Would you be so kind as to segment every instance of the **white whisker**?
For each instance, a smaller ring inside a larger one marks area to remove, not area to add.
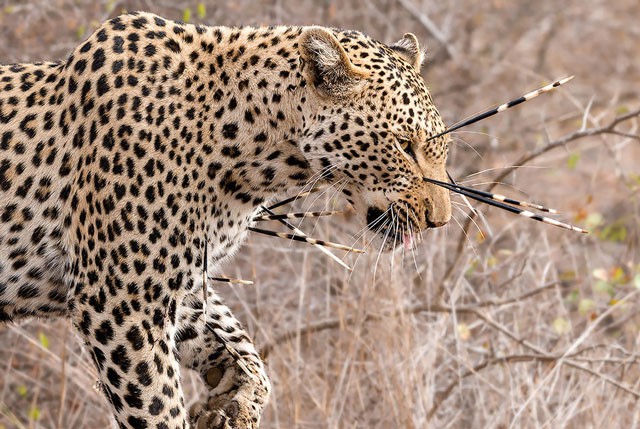
[[[484,234],[479,226],[473,217],[471,216],[459,207],[455,206],[454,208],[460,212],[461,213],[472,222],[477,229],[479,233],[483,235],[484,237]],[[477,210],[476,213],[479,213]]]
[[[372,231],[373,235],[376,236],[380,233],[380,231],[388,225],[390,221],[390,217],[386,217],[383,223],[379,225],[376,229]],[[369,241],[363,248],[364,252],[367,252],[373,243],[373,241]],[[357,255],[356,259],[353,264],[354,269],[363,253]],[[353,270],[349,276],[349,280],[353,274]],[[363,235],[364,235],[369,231],[365,230]]]
[[[332,204],[331,210],[335,209],[335,205],[336,195],[340,195],[345,187],[349,184],[347,179],[342,179],[335,183],[334,189],[332,193],[329,197],[325,199],[325,202],[322,210],[326,210],[329,203],[333,201],[333,206]],[[312,231],[315,231],[316,228],[320,219],[316,219],[312,228]]]
[[[390,232],[393,228],[394,227],[393,220],[391,225],[387,230],[383,238],[376,260],[374,264],[373,278],[375,281],[377,271],[378,263],[381,256],[383,250],[386,244],[387,239]],[[390,212],[393,213],[393,210]]]
[[[511,166],[507,166],[488,168],[465,176],[465,178],[468,178],[476,176],[484,173],[493,171],[498,170],[508,169],[515,168],[522,169],[520,168],[542,169],[549,169],[550,167],[541,166],[523,165],[513,165]]]
[[[459,142],[463,144],[465,146],[470,149],[477,155],[480,160],[484,159],[482,155],[470,144],[463,139],[459,137],[455,136],[452,136],[451,139],[452,142]]]
[[[451,218],[455,221],[458,226],[465,236],[465,237],[476,257],[480,257],[470,238],[468,234],[458,220],[453,216]]]

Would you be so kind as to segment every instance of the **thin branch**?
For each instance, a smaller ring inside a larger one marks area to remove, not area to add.
[[[553,362],[554,366],[563,364],[588,373],[593,376],[595,376],[633,396],[637,399],[640,399],[640,393],[612,378],[608,376],[576,362],[573,358],[589,350],[596,348],[592,346],[579,350],[575,350],[578,343],[574,343],[566,350],[560,353],[549,354],[539,347],[518,336],[507,328],[494,320],[489,316],[478,310],[472,310],[471,312],[487,324],[526,348],[536,353],[534,354],[516,355],[512,355],[514,360],[523,361],[530,360],[544,362]],[[505,361],[504,358],[498,358],[490,359],[477,365],[465,373],[447,387],[440,395],[427,414],[427,419],[430,420],[435,414],[440,406],[450,395],[461,379],[476,373],[480,370],[485,368]],[[605,312],[593,323],[596,325],[611,311],[611,308]],[[639,356],[634,356],[633,362],[637,360]],[[585,338],[583,334],[580,338]]]
[[[514,163],[516,166],[524,165],[544,154],[558,147],[563,146],[571,142],[583,138],[603,134],[617,134],[618,132],[615,128],[621,123],[635,117],[640,117],[640,108],[615,118],[607,125],[600,127],[595,127],[576,131],[564,136],[561,138],[551,142],[546,145],[523,156]],[[519,167],[510,167],[502,170],[493,180],[495,182],[500,182]],[[491,188],[496,187],[493,184]]]
[[[421,12],[411,0],[399,0],[399,4],[417,20],[444,48],[449,58],[453,59],[455,62],[458,58],[458,52],[452,45],[448,38],[425,13]]]
[[[311,323],[304,326],[299,329],[294,329],[286,332],[276,337],[269,343],[263,346],[261,350],[261,354],[266,357],[274,348],[299,336],[301,337],[327,330],[337,329],[356,324],[357,322],[364,323],[395,317],[401,314],[413,314],[422,312],[429,313],[450,313],[455,312],[461,314],[468,313],[477,314],[478,308],[491,307],[498,307],[508,305],[529,298],[558,285],[560,282],[551,282],[520,295],[508,299],[483,301],[471,304],[453,307],[444,305],[422,304],[404,307],[385,314],[374,314],[370,313],[366,314],[360,319],[354,316],[341,318],[332,318]]]
[[[326,330],[342,328],[359,322],[364,323],[394,317],[400,314],[410,314],[422,312],[441,313],[473,314],[490,326],[524,347],[535,352],[528,354],[516,354],[492,358],[478,364],[460,376],[439,394],[438,398],[427,414],[428,421],[434,416],[440,406],[450,395],[462,379],[474,374],[485,368],[501,363],[534,361],[541,362],[552,362],[556,365],[566,365],[597,377],[640,400],[640,393],[612,378],[588,367],[577,361],[592,363],[596,362],[615,363],[622,364],[636,362],[640,356],[630,354],[631,359],[613,361],[607,358],[597,359],[578,358],[578,356],[600,346],[591,346],[576,350],[577,346],[584,335],[567,349],[560,353],[549,353],[532,343],[520,337],[504,326],[482,312],[479,308],[504,306],[522,301],[558,285],[559,281],[544,285],[520,295],[508,299],[483,301],[474,304],[454,307],[442,305],[433,305],[421,304],[402,308],[387,314],[366,314],[361,320],[355,317],[335,318],[324,320],[307,325],[303,328],[289,331],[277,337],[273,341],[262,348],[261,353],[265,359],[272,350],[283,343],[295,338]],[[611,308],[593,322],[595,326],[610,312]]]
[[[614,386],[635,397],[635,399],[640,399],[640,393],[612,378],[607,375],[601,373],[590,368],[573,361],[572,359],[564,359],[560,362],[573,368],[581,370],[601,379],[606,382]]]
[[[503,306],[514,303],[519,302],[536,295],[548,289],[558,286],[561,282],[554,281],[546,284],[537,288],[531,290],[520,295],[515,297],[497,301],[491,300],[486,300],[478,303],[475,307],[499,306]]]
[[[630,359],[620,360],[615,360],[607,358],[598,358],[588,360],[584,358],[575,358],[562,360],[563,354],[512,354],[510,355],[500,356],[487,359],[477,364],[462,374],[453,381],[444,389],[436,394],[436,398],[433,405],[429,410],[427,414],[427,420],[431,420],[440,407],[446,400],[463,379],[476,374],[485,369],[499,364],[510,363],[535,362],[548,363],[557,363],[560,361],[568,366],[581,370],[602,379],[637,398],[640,399],[639,393],[633,390],[608,376],[576,362],[577,361],[586,361],[590,363],[614,363],[621,364],[630,363]],[[575,356],[593,348],[591,347],[578,351],[570,356]],[[637,361],[640,356],[634,356],[633,362]]]

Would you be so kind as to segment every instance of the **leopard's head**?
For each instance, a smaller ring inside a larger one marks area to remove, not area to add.
[[[311,26],[302,33],[299,45],[305,79],[309,88],[308,111],[301,148],[315,170],[344,194],[355,209],[359,219],[375,232],[373,241],[385,250],[391,250],[403,242],[406,248],[412,245],[413,237],[426,229],[445,225],[451,218],[451,205],[448,191],[424,181],[424,177],[447,181],[446,165],[448,136],[428,139],[446,129],[419,72],[423,55],[415,35],[407,34],[396,44],[387,46],[358,32],[333,30]]]

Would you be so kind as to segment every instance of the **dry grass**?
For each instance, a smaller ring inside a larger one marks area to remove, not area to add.
[[[476,185],[501,182],[500,192],[542,201],[563,211],[565,219],[590,227],[593,233],[583,236],[482,208],[484,214],[461,233],[469,209],[456,203],[456,221],[441,230],[429,231],[416,253],[377,256],[375,249],[358,258],[347,257],[356,269],[350,275],[311,247],[254,236],[226,273],[255,281],[255,286],[218,287],[268,356],[269,372],[276,389],[264,417],[264,428],[482,428],[533,427],[626,428],[640,425],[638,352],[640,264],[638,256],[639,122],[637,116],[619,124],[615,132],[581,136],[563,145],[562,138],[578,130],[605,127],[616,116],[640,107],[640,32],[637,25],[640,7],[636,0],[603,1],[527,2],[452,0],[448,2],[388,1],[325,1],[206,2],[207,18],[198,18],[197,2],[139,1],[38,0],[17,2],[0,0],[0,62],[62,58],[99,22],[124,8],[149,10],[178,20],[191,7],[192,19],[212,24],[313,23],[359,29],[389,43],[410,30],[429,46],[429,60],[423,73],[447,123],[517,95],[553,78],[571,74],[579,76],[567,87],[458,134],[450,156],[450,169],[457,179]],[[8,428],[107,427],[109,410],[94,386],[97,376],[67,321],[35,321],[25,325],[0,327],[0,424]],[[303,224],[308,234],[349,244],[359,228],[348,217]],[[197,402],[200,387],[193,373],[185,373],[189,403]],[[342,206],[329,195],[303,207]],[[504,171],[526,155],[540,153],[523,167]]]

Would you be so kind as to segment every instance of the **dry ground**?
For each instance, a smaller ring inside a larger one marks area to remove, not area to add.
[[[584,236],[479,207],[484,214],[463,230],[469,210],[456,197],[456,220],[443,230],[429,231],[416,253],[377,256],[375,249],[360,258],[347,257],[356,269],[350,275],[309,246],[253,237],[226,273],[255,281],[255,286],[218,287],[268,356],[269,372],[276,389],[264,415],[264,428],[561,428],[626,428],[639,426],[640,261],[638,256],[639,124],[637,115],[607,129],[613,118],[640,108],[640,4],[635,0],[504,1],[327,0],[202,2],[182,1],[0,0],[0,63],[62,58],[101,21],[126,10],[148,10],[173,18],[215,24],[314,23],[362,30],[381,40],[392,42],[411,30],[429,47],[429,58],[423,73],[448,124],[493,104],[503,102],[556,77],[574,74],[578,77],[565,88],[458,133],[450,155],[450,172],[466,184],[489,186],[498,181],[500,192],[544,202],[563,211],[562,219],[588,226],[593,234]],[[0,428],[103,428],[109,424],[108,408],[95,387],[96,374],[67,321],[34,322],[0,329]],[[303,225],[316,236],[349,244],[359,228],[346,216]],[[193,374],[185,373],[189,404],[198,401],[199,387]],[[330,194],[306,206],[343,205]]]

